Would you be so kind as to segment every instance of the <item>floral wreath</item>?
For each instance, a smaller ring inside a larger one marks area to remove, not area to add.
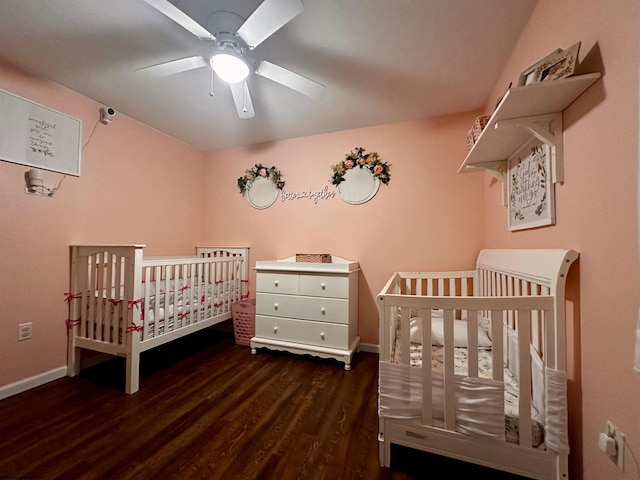
[[[255,179],[260,177],[270,179],[281,191],[284,187],[285,183],[282,179],[282,172],[274,166],[269,167],[265,167],[261,164],[255,164],[253,168],[246,170],[244,176],[237,179],[237,184],[241,194],[244,195]]]
[[[332,172],[331,179],[331,183],[336,186],[345,180],[344,176],[347,171],[356,167],[367,168],[375,178],[379,179],[383,184],[388,185],[390,178],[390,164],[381,160],[377,152],[365,153],[365,149],[361,147],[356,147],[355,151],[351,151],[350,153],[345,155],[345,159],[339,163],[331,166]]]

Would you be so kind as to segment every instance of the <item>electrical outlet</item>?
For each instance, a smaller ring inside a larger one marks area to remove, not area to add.
[[[23,323],[18,325],[19,329],[18,330],[18,341],[21,341],[26,340],[32,338],[32,326],[33,328],[32,322],[26,322],[28,323]]]
[[[605,433],[608,437],[614,440],[615,444],[615,449],[614,453],[608,455],[611,460],[618,466],[618,468],[624,472],[624,455],[626,446],[625,441],[625,436],[611,421],[607,421]]]

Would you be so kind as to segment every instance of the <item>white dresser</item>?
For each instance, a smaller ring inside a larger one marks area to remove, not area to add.
[[[343,362],[347,371],[351,366],[351,359],[359,344],[358,327],[358,263],[333,256],[331,263],[310,263],[296,262],[294,257],[281,260],[256,262],[256,304],[255,335],[251,340],[251,350],[255,355],[257,347],[287,351],[296,354],[308,354],[323,358],[333,358]]]

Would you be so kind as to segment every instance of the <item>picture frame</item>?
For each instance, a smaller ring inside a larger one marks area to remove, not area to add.
[[[536,75],[538,67],[542,64],[555,57],[562,52],[562,49],[558,48],[552,52],[526,69],[520,74],[517,86],[525,86],[530,84],[536,82]]]
[[[0,156],[0,160],[19,164],[35,168],[76,176],[80,176],[82,121],[75,118],[4,90],[0,90]]]
[[[551,149],[549,145],[534,137],[507,159],[507,167],[508,227],[510,231],[522,230],[555,224],[555,205],[554,184],[551,179],[550,168]]]
[[[535,81],[542,82],[560,79],[573,75],[577,62],[581,42],[578,42],[567,49],[560,52],[547,59],[538,66],[534,75]]]

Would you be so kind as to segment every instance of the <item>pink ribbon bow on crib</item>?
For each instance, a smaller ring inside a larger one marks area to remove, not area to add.
[[[74,320],[68,319],[66,320],[65,321],[65,325],[66,323],[68,329],[72,329],[75,326],[79,325],[81,321],[81,319]]]
[[[130,300],[129,299],[127,308],[130,309],[134,306],[140,304],[142,300],[143,299],[138,299],[136,300]]]
[[[82,297],[82,295],[81,293],[73,294],[69,292],[66,292],[64,293],[65,297],[65,301],[70,304],[73,299],[78,299]]]

